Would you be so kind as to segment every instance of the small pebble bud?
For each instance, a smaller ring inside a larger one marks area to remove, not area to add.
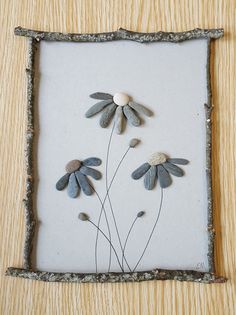
[[[69,162],[68,162],[65,168],[65,169],[67,173],[71,173],[74,172],[80,168],[81,164],[82,163],[78,160],[73,160]]]
[[[80,214],[79,212],[78,218],[82,221],[88,221],[89,220],[89,216],[85,213],[81,212]]]
[[[137,217],[141,217],[146,213],[144,211],[140,211],[139,213],[138,211]]]
[[[134,139],[131,139],[129,143],[129,147],[133,148],[137,146],[140,142],[140,139],[132,138]]]

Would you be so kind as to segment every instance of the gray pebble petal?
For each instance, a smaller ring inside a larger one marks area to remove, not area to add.
[[[94,99],[107,100],[113,99],[113,96],[107,93],[99,92],[97,92],[90,95],[90,97]]]
[[[157,177],[157,173],[156,166],[151,166],[149,170],[146,173],[144,177],[144,185],[147,190],[152,190],[155,186]]]
[[[129,122],[134,126],[138,126],[142,123],[141,122],[139,118],[135,113],[134,111],[129,105],[125,105],[123,108],[123,110],[124,114]]]
[[[180,177],[182,177],[184,174],[183,170],[177,166],[171,163],[167,162],[163,163],[164,168],[170,173],[175,176]]]
[[[123,130],[123,124],[124,116],[122,106],[118,106],[115,113],[115,124],[116,132],[117,134],[121,134]]]
[[[82,162],[84,164],[82,165],[89,166],[97,166],[101,165],[102,162],[101,159],[95,157],[91,157],[86,159]]]
[[[100,102],[99,102],[92,106],[85,114],[86,118],[89,118],[93,116],[101,111],[107,106],[112,103],[112,100],[105,100]]]
[[[78,196],[79,192],[79,186],[76,180],[75,174],[73,173],[71,174],[70,174],[68,187],[67,189],[68,195],[72,198],[76,198]]]
[[[104,128],[108,127],[109,123],[110,123],[115,112],[117,107],[118,106],[113,103],[109,105],[104,109],[104,110],[101,116],[100,121],[100,125],[103,129]]]
[[[78,172],[75,172],[76,177],[82,190],[85,194],[89,196],[90,195],[92,195],[93,191],[93,190],[89,182],[89,181],[85,175],[83,175],[80,171],[76,171]]]
[[[69,180],[70,175],[71,174],[67,173],[62,177],[60,178],[56,184],[56,189],[60,191],[64,189],[67,185]]]
[[[162,165],[158,165],[157,167],[158,171],[156,172],[158,172],[158,176],[160,184],[160,185],[162,188],[166,188],[170,186],[172,182],[171,178],[168,172]]]
[[[101,172],[99,172],[99,171],[89,167],[83,166],[78,170],[83,174],[89,176],[90,176],[96,180],[97,180],[101,179],[102,175],[101,176]]]
[[[132,178],[136,180],[141,178],[150,168],[151,166],[150,167],[149,163],[145,163],[143,164],[134,171],[131,175]]]
[[[131,101],[130,100],[129,104],[131,108],[132,108],[140,114],[142,114],[149,117],[153,115],[153,112],[144,106],[135,102]]]
[[[179,158],[168,158],[167,161],[171,163],[182,165],[185,165],[189,163],[189,161],[185,159]]]

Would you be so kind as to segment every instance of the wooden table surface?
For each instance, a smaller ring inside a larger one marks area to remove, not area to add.
[[[106,0],[0,0],[0,7],[0,76],[1,80],[0,99],[0,124],[1,128],[0,147],[0,244],[0,315],[69,314],[109,315],[114,314],[181,314],[232,315],[236,314],[236,263],[235,251],[236,253],[235,160],[236,143],[235,138],[235,72],[235,56],[236,44],[235,15],[236,9],[234,0]],[[215,220],[217,273],[229,278],[228,283],[210,285],[165,281],[119,284],[74,284],[48,283],[5,277],[4,273],[7,266],[22,266],[24,231],[24,212],[22,201],[24,194],[24,143],[26,96],[26,78],[24,69],[26,57],[26,39],[13,36],[13,28],[19,25],[25,27],[51,31],[74,32],[92,32],[111,31],[121,27],[137,31],[181,31],[198,27],[205,28],[224,27],[226,36],[213,44],[212,78],[214,111],[213,116],[213,173]]]

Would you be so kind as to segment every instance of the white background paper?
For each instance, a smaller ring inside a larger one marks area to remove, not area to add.
[[[122,41],[102,43],[63,43],[41,41],[40,47],[39,124],[37,157],[38,161],[37,214],[40,222],[36,248],[36,267],[41,270],[54,271],[95,272],[94,248],[96,231],[88,222],[82,222],[77,219],[80,211],[88,213],[93,221],[97,222],[101,206],[96,196],[88,197],[81,193],[79,198],[73,199],[69,198],[66,191],[59,192],[55,188],[56,181],[65,174],[64,165],[72,159],[84,159],[91,156],[98,156],[104,161],[98,169],[104,174],[102,181],[92,181],[102,200],[105,195],[105,163],[107,146],[112,126],[103,130],[99,125],[99,115],[87,120],[83,114],[97,101],[89,98],[90,94],[98,91],[110,93],[124,92],[130,95],[136,101],[148,107],[156,114],[152,118],[145,118],[145,123],[137,128],[127,125],[124,135],[113,135],[108,175],[110,180],[116,167],[132,138],[140,138],[143,143],[130,151],[120,169],[111,190],[111,198],[122,240],[124,242],[128,230],[138,211],[144,210],[147,214],[137,222],[127,246],[127,259],[131,267],[135,265],[140,256],[148,238],[156,217],[160,201],[160,185],[151,191],[144,190],[143,179],[135,181],[130,176],[133,170],[145,162],[152,153],[157,151],[166,153],[171,157],[187,158],[191,163],[183,167],[186,174],[183,178],[173,177],[173,184],[164,191],[164,196],[162,212],[155,232],[138,270],[147,270],[156,268],[208,270],[207,255],[207,202],[205,164],[205,119],[204,104],[207,100],[206,79],[207,40],[192,40],[180,44],[162,43],[142,44],[129,41]],[[109,247],[106,241],[100,236],[99,241],[99,271],[107,271]],[[114,244],[120,254],[119,246],[114,230],[114,225],[111,225]],[[113,255],[112,271],[120,271]],[[111,221],[108,203],[106,203],[107,212]],[[102,227],[106,232],[106,226],[103,221]]]

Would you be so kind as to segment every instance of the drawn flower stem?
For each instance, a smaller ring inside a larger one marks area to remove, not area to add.
[[[113,251],[116,257],[118,263],[123,273],[124,271],[124,270],[122,266],[117,253],[112,243],[108,237],[106,235],[94,222],[89,219],[86,220],[91,223],[105,238],[109,243],[110,245],[110,247]]]
[[[109,140],[108,144],[106,157],[105,172],[105,177],[106,193],[107,197],[109,196],[108,193],[108,168],[109,156],[111,143],[115,127],[115,123],[114,122],[112,129]],[[111,247],[110,245],[109,260],[108,272],[110,271],[111,263]],[[98,234],[97,235],[98,237]]]
[[[159,220],[162,207],[163,201],[163,188],[161,188],[161,198],[158,212],[157,217],[155,221],[154,225],[150,234],[148,240],[140,257],[133,270],[134,273],[135,271],[136,270],[144,255],[150,242],[152,237],[157,224]]]
[[[107,214],[104,206],[104,202],[102,202],[101,198],[95,189],[92,186],[92,188],[96,195],[102,207],[102,211],[100,212],[101,214],[103,210],[104,212],[105,218],[108,230],[108,232],[110,243],[111,245],[111,233],[109,223],[107,216]],[[95,261],[96,273],[98,272],[98,268],[97,255],[97,251],[96,249],[95,256]],[[98,234],[99,230],[99,226],[98,226],[96,238],[97,239]],[[110,249],[111,251],[111,247],[110,245]],[[110,252],[110,256],[111,258],[111,254]],[[108,273],[110,270],[109,268]],[[100,221],[99,222],[100,224]]]
[[[112,137],[114,130],[114,126],[116,125],[113,125],[112,131],[109,140],[107,152],[106,165],[106,193],[105,197],[103,201],[98,220],[98,227],[100,227],[101,217],[104,210],[104,205],[107,198],[109,198],[109,190],[110,190],[119,169],[126,156],[131,148],[130,145],[123,155],[120,161],[117,166],[113,176],[109,185],[108,187],[108,166],[109,154]],[[110,208],[111,206],[111,211],[115,226],[122,252],[123,252],[123,248],[121,242],[117,225],[114,213],[111,202],[111,200],[109,200]],[[95,260],[97,263],[97,258],[98,240],[99,230],[97,230],[97,232],[95,244]],[[110,271],[111,259],[111,247],[110,250],[109,263],[108,272]],[[124,259],[130,271],[131,271],[131,269],[125,257],[124,258]]]
[[[126,246],[130,235],[133,228],[138,218],[137,215],[136,217],[131,225],[130,229],[129,230],[126,238],[125,241],[123,248],[122,255],[122,268],[124,265],[124,259]]]
[[[117,235],[121,249],[121,253],[123,254],[123,248],[119,232],[118,227],[116,220],[115,215],[112,204],[109,193],[108,180],[108,172],[109,158],[111,143],[114,131],[115,125],[115,123],[114,123],[110,137],[107,151],[106,164],[106,178],[105,182],[106,186],[106,195],[108,199],[112,216],[114,223]],[[130,271],[131,271],[131,269],[125,257],[124,258],[124,259]]]
[[[95,243],[95,255],[96,273],[97,273],[97,264],[98,246],[98,239],[100,228],[99,230],[101,219],[102,214],[105,209],[104,210],[105,199],[104,199],[101,205],[101,208],[98,220],[97,226],[98,226]],[[106,171],[106,176],[105,174],[106,181],[107,183],[107,176],[108,178],[107,171],[108,165],[107,167],[108,161],[109,151],[112,135],[114,131],[115,125],[114,123],[112,129],[108,144],[106,160],[106,167],[105,165]],[[109,257],[108,272],[110,271],[111,265],[111,247],[110,245]],[[109,235],[110,242],[111,244],[111,235]],[[106,191],[106,195],[107,197],[107,193]],[[106,217],[106,214],[105,215]]]
[[[121,265],[119,258],[115,249],[113,245],[110,241],[106,234],[91,220],[88,214],[84,212],[80,212],[78,216],[78,219],[85,222],[90,222],[94,227],[95,225],[95,228],[101,232],[101,233],[109,243],[111,246],[111,247],[114,252],[117,259],[119,265],[122,271],[124,272],[124,271]]]
[[[144,211],[140,211],[140,213],[139,211],[132,223],[128,231],[125,241],[123,248],[122,259],[122,267],[124,267],[123,264],[124,263],[125,251],[129,238],[130,235],[137,220],[138,219],[142,217],[144,217],[142,216],[146,213]]]
[[[126,156],[131,148],[132,147],[128,147],[128,148],[123,155],[120,161],[117,166],[112,178],[105,196],[103,202],[102,201],[102,206],[100,212],[97,225],[100,226],[101,217],[104,210],[104,205],[106,201],[108,194],[116,177],[118,171],[120,167]],[[98,238],[98,232],[100,231],[97,231],[97,234],[95,244],[95,257],[97,257]],[[126,262],[126,263],[128,267],[128,263],[125,257],[123,258]],[[95,261],[97,261],[97,258],[95,258]],[[131,269],[129,266],[129,270],[131,271]]]

